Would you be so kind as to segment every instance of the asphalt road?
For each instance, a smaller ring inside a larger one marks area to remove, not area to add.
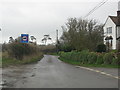
[[[2,68],[0,68],[0,90],[1,90],[2,86]]]
[[[45,55],[43,59],[36,64],[32,65],[30,65],[28,69],[27,67],[24,72],[21,76],[23,77],[18,79],[20,80],[16,80],[16,81],[12,87],[15,88],[118,88],[118,79],[104,75],[100,74],[101,73],[94,72],[80,68],[73,66],[75,65],[70,65],[61,61],[56,57],[58,56],[46,55]]]

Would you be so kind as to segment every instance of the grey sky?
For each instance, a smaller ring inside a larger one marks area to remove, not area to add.
[[[44,34],[50,34],[50,35],[52,38],[54,42],[56,38],[56,29],[60,30],[59,31],[59,36],[61,36],[62,31],[61,26],[64,25],[68,18],[73,17],[78,17],[76,18],[83,17],[100,2],[104,0],[98,0],[95,2],[96,0],[84,0],[84,3],[83,0],[1,0],[0,5],[0,25],[2,28],[2,42],[7,41],[8,43],[8,39],[10,36],[14,36],[12,37],[15,38],[19,36],[23,33],[27,33],[31,35],[33,35],[37,38],[37,42],[40,43],[41,43],[41,39],[42,39]],[[108,0],[108,2],[106,3],[92,14],[87,18],[97,19],[100,23],[104,23],[108,15],[116,15],[118,4],[117,4],[119,0],[114,0],[114,3],[113,0]],[[1,31],[0,33],[1,35]]]

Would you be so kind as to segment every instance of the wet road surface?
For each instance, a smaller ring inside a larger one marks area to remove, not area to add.
[[[6,87],[19,88],[118,88],[118,79],[117,79],[103,75],[102,75],[98,73],[89,71],[81,68],[76,68],[75,66],[71,65],[70,65],[59,60],[57,56],[47,55],[45,55],[43,59],[36,64],[25,66],[21,67],[21,70],[17,69],[9,72],[9,77],[11,72],[12,76],[10,81],[10,78],[5,75],[3,75],[3,79],[6,79],[8,83],[8,85],[6,85]],[[2,73],[5,74],[5,71]],[[9,84],[10,82],[11,84],[10,86]],[[16,77],[16,78],[14,77],[15,75]]]
[[[0,90],[1,90],[2,86],[2,68],[0,68]]]

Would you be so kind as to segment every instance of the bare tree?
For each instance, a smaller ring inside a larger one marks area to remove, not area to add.
[[[32,43],[34,39],[35,40],[37,39],[33,36],[31,36]]]
[[[52,40],[52,38],[50,38],[50,35],[44,35],[44,39],[43,37],[42,42],[46,43],[45,44],[45,46],[48,40]]]
[[[9,37],[9,43],[13,43],[14,41],[13,37]]]
[[[95,50],[97,45],[98,45],[98,44],[103,42],[102,31],[103,33],[103,26],[102,24],[98,24],[95,20],[85,20],[81,18],[79,19],[74,18],[70,18],[69,20],[68,18],[68,21],[65,26],[62,26],[63,32],[63,34],[61,38],[62,43],[69,45],[67,46],[71,46],[71,47],[76,49],[77,50],[89,49],[90,50]]]

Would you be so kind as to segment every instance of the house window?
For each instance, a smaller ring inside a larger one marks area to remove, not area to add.
[[[108,27],[107,30],[107,34],[112,34],[112,27]]]

